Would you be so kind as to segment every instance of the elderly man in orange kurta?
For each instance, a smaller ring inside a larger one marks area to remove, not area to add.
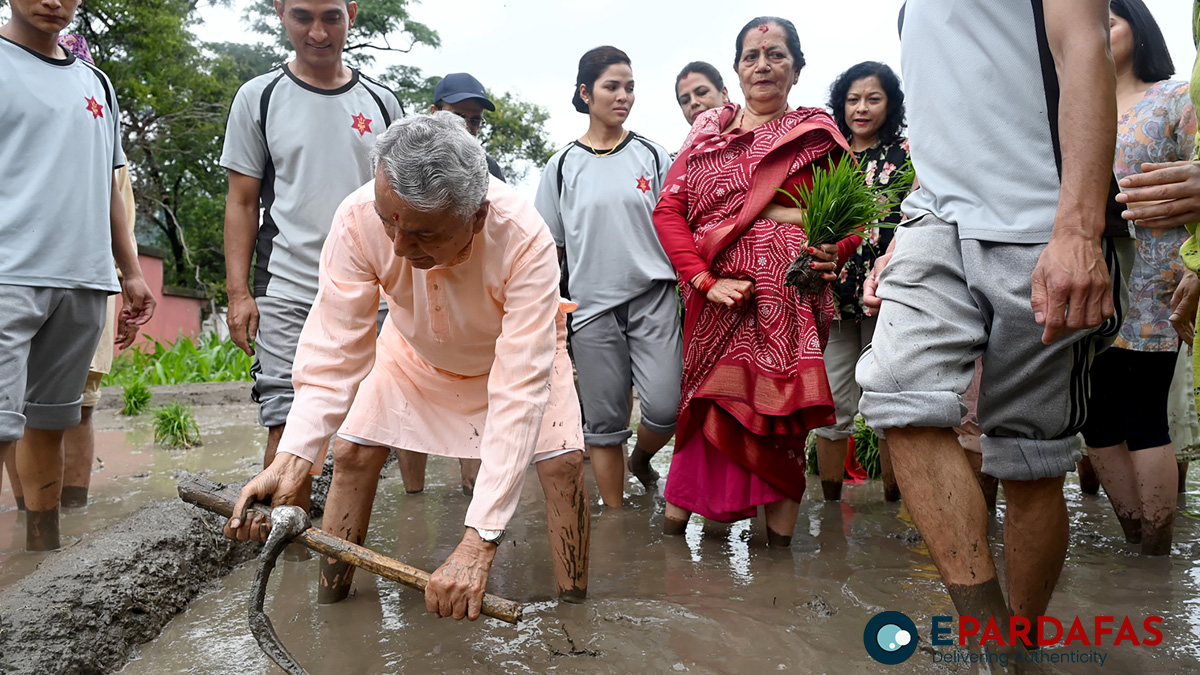
[[[426,592],[427,609],[441,616],[477,618],[495,551],[516,508],[528,466],[534,462],[546,497],[548,526],[558,592],[563,600],[582,601],[587,587],[589,511],[582,470],[580,410],[565,345],[565,308],[558,295],[559,276],[555,245],[533,205],[499,181],[489,180],[485,152],[456,115],[443,112],[400,119],[381,135],[373,151],[377,178],[350,195],[339,207],[322,253],[318,296],[300,338],[293,374],[296,397],[274,462],[245,486],[225,534],[241,539],[263,539],[266,527],[258,514],[245,515],[249,501],[273,495],[273,504],[295,503],[298,491],[332,433],[335,470],[324,516],[325,528],[351,541],[363,542],[380,471],[392,448],[482,461],[461,543],[432,577]],[[336,602],[348,594],[352,568],[327,563],[322,566],[320,602]],[[390,313],[376,344],[375,321],[381,292]]]

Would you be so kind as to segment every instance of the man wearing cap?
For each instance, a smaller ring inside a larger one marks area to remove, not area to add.
[[[464,119],[471,134],[477,137],[486,121],[482,114],[484,110],[495,112],[495,105],[487,98],[484,86],[474,77],[467,73],[452,73],[443,78],[434,88],[434,103],[430,109],[431,113],[438,110],[446,110],[455,114]],[[507,181],[499,165],[491,156],[487,155],[488,172],[501,181]]]
[[[429,113],[444,110],[463,118],[470,133],[477,138],[484,124],[483,110],[495,111],[495,105],[487,98],[484,86],[474,77],[467,73],[451,73],[438,82],[434,90],[434,101]],[[397,455],[406,492],[411,494],[420,493],[424,488],[427,454],[398,449]],[[462,491],[467,497],[472,496],[480,465],[480,459],[460,458]],[[506,182],[505,176],[497,162],[485,152],[488,172],[498,180]]]

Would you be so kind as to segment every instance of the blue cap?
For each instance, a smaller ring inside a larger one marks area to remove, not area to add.
[[[484,108],[490,111],[495,111],[495,106],[487,97],[483,85],[474,77],[467,73],[451,73],[438,82],[434,90],[434,102],[457,103],[461,101],[473,98],[480,99]]]

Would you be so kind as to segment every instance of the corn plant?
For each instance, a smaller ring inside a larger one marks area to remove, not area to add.
[[[195,340],[181,336],[173,345],[152,339],[149,345],[139,345],[119,356],[114,362],[112,372],[104,377],[103,385],[118,384],[126,385],[135,380],[141,380],[150,385],[178,384],[219,381],[248,381],[252,379],[250,372],[253,359],[229,340],[222,341],[213,333]]]
[[[152,393],[148,386],[143,380],[139,379],[130,382],[124,386],[122,391],[123,405],[121,415],[132,416],[140,414],[145,410],[152,397]]]
[[[155,442],[166,448],[176,448],[189,449],[201,444],[199,429],[192,412],[191,406],[173,400],[155,411]]]

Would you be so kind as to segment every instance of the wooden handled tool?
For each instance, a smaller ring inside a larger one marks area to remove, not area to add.
[[[413,589],[424,592],[430,577],[429,573],[345,540],[318,528],[310,527],[291,539],[321,554],[355,566]],[[227,518],[231,517],[239,493],[231,487],[217,483],[200,476],[187,474],[178,485],[179,496],[184,501]],[[516,625],[522,616],[522,604],[490,594],[484,594],[481,614]],[[256,506],[264,514],[271,513],[266,507]]]

